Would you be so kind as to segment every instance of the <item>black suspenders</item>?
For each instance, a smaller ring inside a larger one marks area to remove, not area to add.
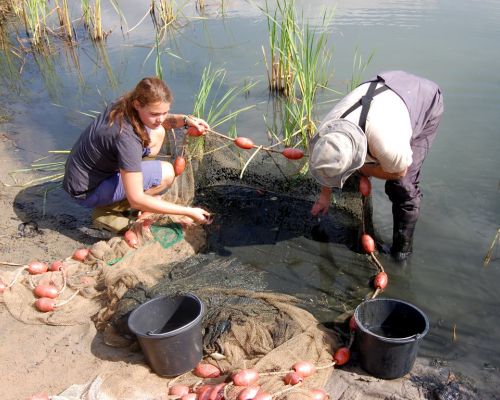
[[[370,84],[366,93],[363,97],[343,113],[340,118],[344,118],[359,107],[362,106],[361,112],[358,125],[364,133],[365,131],[367,117],[373,97],[389,89],[386,85],[383,86],[377,89],[375,88],[380,80],[380,77],[379,80],[370,82]],[[371,155],[369,149],[367,149],[369,154]]]
[[[389,89],[386,85],[376,89],[376,86],[379,81],[372,81],[365,95],[353,105],[342,114],[340,118],[345,118],[349,114],[361,106],[362,106],[362,110],[358,124],[364,133],[365,129],[367,116],[373,97]]]

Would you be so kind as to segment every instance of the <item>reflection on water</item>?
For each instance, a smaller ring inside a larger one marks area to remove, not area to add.
[[[365,78],[381,70],[404,69],[427,77],[439,83],[444,92],[445,114],[435,143],[424,165],[421,180],[424,196],[421,217],[416,231],[414,256],[406,266],[397,265],[382,254],[381,259],[390,277],[386,296],[404,299],[423,309],[429,317],[431,327],[418,353],[429,359],[444,359],[453,368],[475,378],[486,387],[494,388],[493,380],[500,367],[500,353],[496,350],[500,335],[500,319],[497,296],[500,279],[500,261],[497,249],[488,268],[483,268],[482,261],[500,224],[500,206],[498,186],[500,163],[500,144],[497,120],[500,97],[498,38],[500,27],[500,4],[498,0],[476,1],[338,0],[328,42],[334,51],[334,74],[328,85],[343,92],[350,78],[355,48],[366,57],[373,52],[375,56],[365,72]],[[9,127],[19,146],[27,150],[31,159],[46,155],[47,150],[69,148],[90,119],[79,112],[100,111],[102,106],[133,86],[143,76],[155,73],[155,59],[149,55],[154,45],[154,28],[149,17],[128,33],[148,12],[148,3],[128,0],[119,2],[127,23],[111,8],[103,9],[103,29],[111,32],[102,48],[96,48],[76,26],[79,45],[67,50],[59,49],[49,60],[30,54],[0,53],[2,104],[15,119]],[[202,71],[208,63],[227,69],[227,86],[243,86],[245,82],[259,81],[234,107],[256,105],[253,109],[237,118],[238,133],[266,143],[266,121],[272,121],[262,51],[268,42],[266,20],[258,6],[264,7],[265,1],[235,1],[208,2],[203,17],[192,3],[182,6],[178,27],[165,35],[161,60],[166,80],[174,91],[173,112],[190,112]],[[332,244],[295,236],[278,242],[228,248],[270,270],[283,287],[298,289],[308,273],[315,282],[308,289],[321,293],[326,303],[343,290],[349,303],[354,306],[365,295],[370,271],[353,261],[352,253],[344,243]],[[375,225],[385,240],[390,243],[392,232],[390,205],[380,183],[374,183]],[[297,4],[314,26],[324,5],[333,6],[332,2],[323,0],[300,0]],[[320,91],[316,118],[321,118],[332,106],[331,101],[340,96],[327,91]],[[262,261],[272,260],[275,268]]]

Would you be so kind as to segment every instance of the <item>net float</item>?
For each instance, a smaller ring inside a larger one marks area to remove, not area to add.
[[[209,393],[209,395],[208,400],[219,400],[223,398],[224,388],[226,385],[226,383],[222,382],[223,383],[216,384],[213,388]]]
[[[196,376],[203,378],[215,378],[219,376],[220,376],[221,372],[219,368],[211,364],[205,363],[199,363],[195,368],[193,372]]]
[[[37,299],[35,302],[35,307],[40,311],[45,312],[54,311],[56,308],[56,301],[53,299],[45,297],[44,297]]]
[[[189,136],[194,137],[198,137],[204,135],[204,133],[203,132],[198,130],[195,126],[188,126],[186,134]]]
[[[370,235],[366,234],[363,234],[361,237],[361,242],[363,250],[367,253],[373,253],[375,250],[375,243],[373,239]]]
[[[361,176],[359,183],[359,192],[365,197],[370,195],[371,191],[371,182],[369,178],[365,176]]]
[[[320,389],[314,389],[310,391],[310,395],[313,400],[324,400],[328,399],[328,396],[326,392]]]
[[[64,267],[62,260],[57,260],[53,262],[52,262],[50,266],[50,271],[54,272],[59,271]]]
[[[186,394],[190,393],[190,389],[189,386],[183,385],[174,385],[169,388],[168,393],[170,395],[175,395],[181,397]]]
[[[265,392],[261,391],[259,391],[255,397],[254,396],[253,400],[271,400],[274,398],[271,395]]]
[[[284,377],[283,381],[284,379],[285,384],[295,385],[300,383],[303,382],[304,378],[299,374],[296,372],[290,372]]]
[[[4,292],[7,288],[7,286],[4,282],[0,280],[0,294]]]
[[[124,234],[124,238],[127,244],[131,247],[137,248],[139,241],[137,235],[134,231],[130,230],[127,230]]]
[[[308,377],[316,372],[316,368],[314,364],[308,361],[297,361],[292,367],[293,370],[298,374],[304,378]]]
[[[349,327],[350,331],[356,331],[358,328],[356,321],[354,316],[352,316],[349,321]]]
[[[38,261],[33,261],[28,264],[27,268],[28,272],[32,275],[35,275],[44,273],[48,271],[48,266],[46,263]]]
[[[33,293],[34,293],[36,297],[54,299],[58,297],[59,293],[58,289],[55,286],[51,285],[38,285],[34,288]]]
[[[50,400],[51,397],[48,394],[44,393],[37,393],[33,395],[27,400]]]
[[[254,147],[254,144],[252,140],[248,138],[244,137],[237,137],[234,142],[236,146],[237,146],[243,149],[250,149]]]
[[[297,148],[285,148],[282,152],[283,156],[291,160],[296,160],[300,159],[304,156],[304,152],[301,150]]]
[[[384,272],[379,272],[376,276],[374,280],[374,287],[377,289],[381,289],[381,290],[385,289],[388,283],[388,275]]]
[[[173,165],[175,176],[179,176],[180,175],[184,172],[186,165],[186,159],[182,156],[180,156],[176,158]]]
[[[333,357],[336,363],[336,365],[340,366],[345,364],[349,361],[350,357],[350,350],[346,347],[342,347],[338,349],[334,353]]]
[[[78,261],[83,262],[87,257],[89,255],[90,251],[88,248],[81,248],[75,250],[72,256],[72,258]]]
[[[259,378],[259,374],[257,370],[253,369],[244,369],[240,371],[233,375],[232,380],[235,386],[247,386],[252,385],[257,382]]]
[[[210,398],[210,396],[214,388],[214,385],[201,385],[196,391],[196,399],[201,400],[209,400]]]
[[[244,389],[240,392],[237,398],[239,400],[250,400],[255,398],[258,393],[260,389],[260,386],[252,386]]]

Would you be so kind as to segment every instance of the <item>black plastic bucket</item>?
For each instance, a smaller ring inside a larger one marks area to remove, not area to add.
[[[428,319],[424,313],[412,304],[400,300],[379,298],[366,301],[362,303],[356,308],[354,316],[358,328],[356,332],[356,341],[359,351],[361,367],[370,374],[376,377],[384,379],[393,379],[401,377],[410,372],[416,358],[419,345],[422,339],[427,333],[429,329]]]
[[[204,306],[199,298],[191,294],[172,297],[167,296],[155,298],[144,303],[135,309],[128,318],[129,329],[137,336],[139,343],[148,363],[155,373],[161,376],[176,376],[193,369],[201,360],[203,355],[201,321],[204,313]]]

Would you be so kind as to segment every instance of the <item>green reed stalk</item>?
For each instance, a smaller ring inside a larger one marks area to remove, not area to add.
[[[292,58],[291,49],[295,40],[296,20],[294,5],[294,1],[279,0],[273,14],[271,14],[267,1],[264,12],[267,18],[269,37],[269,51],[270,49],[269,61],[265,56],[265,62],[266,66],[270,91],[277,94],[281,93],[287,96],[293,94],[293,87]]]
[[[90,0],[81,0],[81,5],[82,15],[84,26],[89,31],[93,23],[92,20],[93,19],[92,14],[92,8],[90,2]]]
[[[195,98],[193,106],[193,115],[205,119],[212,129],[230,121],[234,121],[237,115],[254,107],[254,105],[240,108],[234,111],[229,111],[230,107],[237,98],[241,95],[248,92],[256,83],[246,83],[243,87],[239,88],[233,87],[221,93],[226,74],[226,70],[220,69],[213,71],[210,64],[203,71],[198,92]],[[202,136],[198,138],[190,138],[189,149],[193,156],[199,158],[203,157],[204,140]],[[233,123],[229,130],[229,135],[236,136],[235,124]]]
[[[31,37],[32,42],[34,46],[40,46],[45,44],[41,42],[48,42],[47,27],[46,23],[48,12],[48,7],[47,0],[23,0],[23,17],[27,35]]]
[[[94,40],[99,41],[104,39],[104,37],[102,29],[102,24],[101,5],[101,1],[99,0],[95,0],[94,17],[94,21],[93,38]]]
[[[271,66],[265,56],[269,87],[272,93],[283,95],[287,100],[280,102],[280,108],[282,135],[273,132],[274,137],[283,137],[283,141],[288,145],[299,145],[307,147],[308,138],[312,135],[316,128],[314,117],[314,111],[316,104],[316,97],[318,89],[325,87],[328,81],[328,73],[332,57],[327,45],[327,35],[326,30],[331,20],[333,14],[327,11],[323,15],[321,24],[318,28],[314,28],[302,18],[299,20],[296,14],[293,0],[278,0],[276,8],[272,16],[267,6],[264,12],[267,17],[269,36],[269,46],[270,56],[273,61]]]
[[[172,24],[177,18],[177,14],[175,13],[174,0],[151,0],[150,13],[156,30],[164,30]]]
[[[351,91],[362,83],[363,78],[362,78],[365,71],[367,67],[372,60],[374,53],[371,53],[365,62],[362,57],[359,53],[356,47],[353,60],[352,73],[351,79],[347,87],[347,92]]]
[[[297,47],[293,49],[293,61],[292,65],[294,72],[296,85],[298,86],[301,115],[303,122],[301,129],[303,143],[307,142],[308,137],[310,137],[316,129],[313,116],[313,112],[316,104],[316,96],[318,89],[322,86],[321,77],[321,71],[324,71],[327,67],[331,58],[327,45],[327,38],[324,30],[317,33],[309,24],[305,24],[304,28],[298,32],[296,41]],[[323,19],[326,22],[326,13]]]

